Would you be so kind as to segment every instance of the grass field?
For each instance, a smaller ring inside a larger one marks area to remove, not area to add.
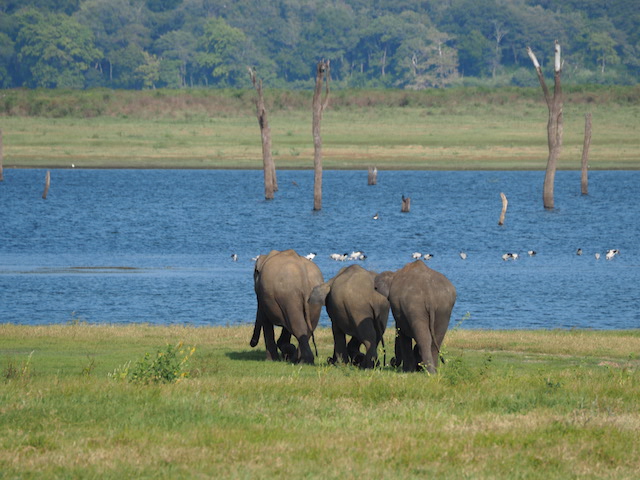
[[[4,167],[84,168],[260,168],[262,164],[260,134],[252,103],[252,91],[222,92],[208,90],[190,92],[99,92],[16,91],[5,94],[4,106],[0,101],[0,127],[4,135]],[[322,122],[324,168],[333,169],[362,169],[372,165],[384,169],[545,169],[548,154],[546,133],[547,109],[539,89],[508,89],[493,91],[461,89],[453,91],[409,92],[336,92]],[[560,169],[579,169],[584,135],[584,114],[593,114],[593,133],[589,168],[596,169],[640,169],[640,88],[614,91],[600,89],[567,94],[564,111],[564,147],[559,164]],[[280,92],[269,97],[273,152],[277,168],[313,168],[313,149],[310,100],[304,92]]]
[[[264,346],[249,349],[250,327],[209,328],[75,325],[33,326],[0,325],[0,478],[347,478],[488,478],[557,479],[576,478],[611,479],[637,478],[640,467],[640,331],[497,331],[451,330],[445,342],[447,362],[436,375],[399,373],[387,367],[370,371],[328,366],[324,360],[333,351],[330,329],[320,329],[317,334],[320,359],[314,367],[264,361]],[[124,365],[179,342],[196,347],[187,367],[191,376],[173,384],[139,384],[108,377]]]

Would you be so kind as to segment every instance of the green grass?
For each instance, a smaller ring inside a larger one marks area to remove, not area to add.
[[[254,112],[252,91],[127,92],[98,90],[85,92],[9,90],[0,104],[0,127],[4,134],[4,167],[68,168],[72,165],[82,168],[260,168],[262,163],[260,134]],[[323,167],[331,169],[364,169],[371,165],[386,169],[545,169],[548,154],[546,133],[547,111],[540,89],[506,89],[486,90],[469,88],[435,92],[367,91],[335,92],[322,121]],[[559,164],[560,169],[579,169],[583,142],[585,112],[593,114],[593,134],[590,158],[591,169],[640,169],[640,88],[594,88],[567,92],[564,111],[564,147]],[[313,168],[313,149],[309,92],[269,92],[268,99],[273,151],[277,168]]]
[[[320,359],[314,367],[264,361],[264,347],[249,349],[250,327],[208,328],[78,325],[35,327],[0,324],[0,477],[5,478],[336,478],[582,478],[636,478],[640,467],[640,414],[640,331],[451,331],[445,342],[447,362],[436,376],[402,373],[386,368],[363,372],[349,367],[329,367],[324,360],[333,350],[330,329],[320,329],[317,334]],[[180,341],[197,348],[190,360],[190,377],[173,384],[148,385],[110,380],[107,375],[127,361],[134,361]]]

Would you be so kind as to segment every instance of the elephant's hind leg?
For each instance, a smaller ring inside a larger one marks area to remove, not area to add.
[[[268,321],[263,321],[263,330],[267,355],[267,360],[273,360],[275,361],[280,359],[276,342],[275,341],[274,328],[272,323]]]
[[[346,336],[344,332],[338,327],[332,323],[332,330],[334,342],[334,355],[333,360],[337,363],[349,363],[349,350],[346,341]]]
[[[416,334],[416,342],[418,349],[416,357],[419,359],[418,368],[424,368],[431,374],[436,374],[437,363],[438,358],[433,356],[434,339],[431,335],[429,331],[425,331],[425,329],[420,329]]]
[[[365,347],[365,355],[363,360],[360,365],[361,368],[372,368],[377,361],[377,334],[373,324],[373,319],[365,319],[358,325],[358,334]]]
[[[291,333],[283,326],[281,334],[277,341],[277,345],[283,355],[283,358],[288,361],[292,361],[295,359],[296,347],[290,342],[291,338]]]
[[[398,333],[397,346],[398,344],[400,348],[401,360],[403,371],[407,372],[416,371],[416,359],[412,347],[412,337],[409,336],[401,330],[399,328]]]

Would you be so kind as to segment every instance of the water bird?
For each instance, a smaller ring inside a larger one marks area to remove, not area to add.
[[[234,253],[235,254],[231,254],[232,261],[234,261],[234,262],[238,260],[238,255]]]
[[[347,253],[341,254],[336,253],[332,253],[330,256],[330,258],[336,261],[344,261],[348,258],[348,254]]]
[[[419,252],[416,252],[412,253],[412,258],[415,259],[420,259],[422,256],[423,255]]]
[[[595,255],[594,254],[596,260],[599,260],[601,255],[599,254],[601,253],[596,252]]]
[[[617,255],[620,253],[618,249],[608,249],[605,256],[606,260],[611,260]]]
[[[466,260],[467,256],[468,255],[464,252],[460,252],[459,254],[461,259],[464,260]]]
[[[578,248],[576,252],[576,253],[578,256],[582,255],[583,252],[581,248]]]
[[[528,252],[527,252],[529,256],[534,256],[538,253],[534,250],[528,250]]]
[[[304,257],[309,260],[313,260],[316,257],[317,253],[313,252],[311,252]]]
[[[372,217],[374,220],[378,220],[379,219],[379,215],[378,213],[374,213],[376,214]]]
[[[354,251],[349,255],[348,259],[351,260],[356,261],[354,260],[359,260],[361,261],[367,258],[367,256],[361,251]]]
[[[516,253],[506,253],[502,255],[502,259],[505,261],[509,260],[509,259],[513,260],[517,260],[519,257],[520,256]]]
[[[433,254],[427,253],[429,254],[425,254],[423,258],[425,259],[423,260],[431,260],[429,259],[433,258]]]

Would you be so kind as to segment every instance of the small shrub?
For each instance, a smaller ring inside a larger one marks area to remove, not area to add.
[[[81,372],[81,376],[87,377],[91,376],[95,369],[96,365],[96,361],[94,357],[91,357],[87,356],[88,361],[87,365],[83,366]]]
[[[184,349],[182,341],[175,345],[168,344],[164,350],[158,349],[154,356],[147,353],[132,366],[130,361],[118,367],[111,373],[108,376],[113,379],[118,380],[127,380],[133,383],[141,383],[145,384],[154,383],[176,383],[189,376],[188,361],[195,351],[195,347]]]
[[[28,356],[26,361],[23,361],[21,365],[18,365],[13,359],[9,359],[6,366],[3,371],[3,377],[7,380],[18,380],[16,379],[26,380],[30,379],[34,374],[32,365],[31,360],[34,352],[32,351]]]

